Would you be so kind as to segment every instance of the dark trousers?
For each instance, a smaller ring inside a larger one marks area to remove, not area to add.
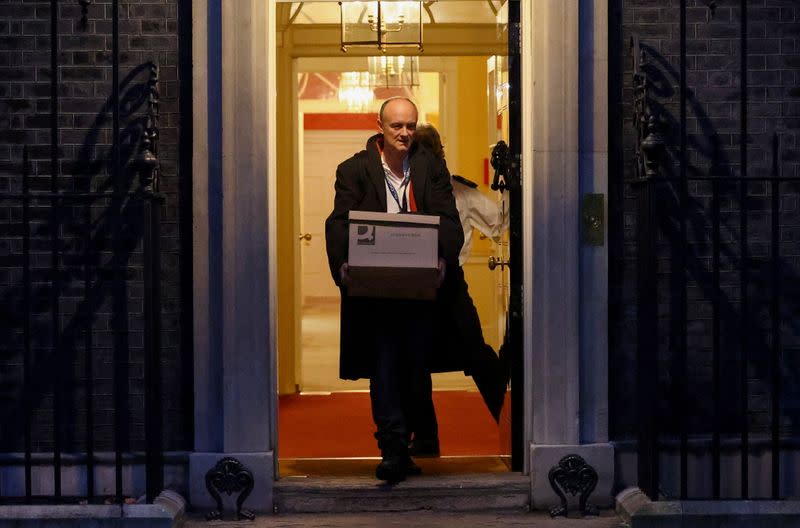
[[[432,302],[387,300],[381,308],[380,316],[376,318],[375,367],[373,375],[370,379],[370,393],[373,417],[377,430],[375,436],[384,455],[389,451],[404,451],[412,431],[416,426],[412,418],[417,415],[412,411],[418,408],[424,394],[426,376],[430,384],[426,368],[426,360],[432,345],[434,321]]]
[[[438,422],[436,416],[432,395],[432,381],[430,373],[425,374],[422,386],[422,393],[419,400],[418,405],[412,413],[413,418],[412,420],[413,426],[412,430],[416,444],[431,442],[438,440]]]

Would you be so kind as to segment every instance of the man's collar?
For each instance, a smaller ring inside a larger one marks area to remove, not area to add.
[[[396,177],[401,179],[405,178],[408,174],[410,170],[410,156],[406,155],[403,159],[402,164],[402,175],[396,175],[387,162],[384,157],[382,151],[380,154],[380,160],[384,170],[387,174],[391,174]]]

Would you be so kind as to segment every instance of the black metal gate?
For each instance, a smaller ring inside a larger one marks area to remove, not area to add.
[[[50,0],[50,34],[49,165],[49,169],[32,175],[29,154],[34,147],[25,146],[18,181],[0,195],[0,204],[12,211],[11,227],[19,240],[20,287],[4,299],[9,312],[7,350],[18,349],[21,366],[2,380],[8,385],[21,388],[15,399],[19,421],[12,430],[21,437],[22,453],[5,455],[1,466],[21,468],[15,479],[23,493],[13,492],[13,486],[0,487],[0,502],[122,502],[126,499],[123,487],[124,472],[135,466],[144,466],[147,499],[151,501],[163,488],[161,372],[160,228],[162,198],[159,193],[158,128],[159,113],[158,66],[152,63],[140,66],[120,81],[120,0],[111,1],[110,95],[91,133],[102,134],[102,122],[111,114],[110,149],[97,160],[88,147],[72,165],[60,160],[60,111],[59,1]],[[97,491],[101,466],[113,467],[113,493]],[[36,418],[51,413],[51,437]],[[99,307],[108,305],[110,317],[100,322]],[[82,468],[77,476],[64,477],[66,467]],[[144,409],[142,420],[132,416],[132,407]],[[142,356],[131,358],[131,339]],[[90,1],[81,1],[83,24]],[[86,168],[97,165],[99,176]],[[130,259],[143,259],[131,268]],[[112,449],[95,449],[99,443]]]
[[[630,42],[635,71],[631,87],[637,136],[635,148],[635,179],[623,182],[623,207],[627,213],[625,229],[635,223],[636,297],[636,420],[638,424],[638,484],[651,498],[710,499],[783,498],[781,475],[789,475],[781,463],[781,450],[786,444],[786,419],[780,403],[786,398],[787,353],[797,350],[797,258],[800,241],[794,234],[800,227],[800,178],[782,174],[780,161],[785,154],[778,130],[768,133],[770,140],[759,145],[749,130],[748,15],[758,8],[740,0],[738,22],[738,100],[729,102],[739,109],[736,130],[724,136],[731,143],[720,148],[720,136],[704,117],[704,106],[689,83],[687,48],[687,2],[697,9],[701,4],[682,0],[679,9],[679,69],[646,41],[646,34]],[[758,486],[754,466],[760,475],[769,474],[769,486]]]

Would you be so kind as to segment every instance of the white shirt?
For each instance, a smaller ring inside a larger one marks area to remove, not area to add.
[[[400,206],[395,199],[389,187],[391,185],[398,197],[401,204],[405,195],[406,198],[407,212],[409,199],[408,194],[409,184],[408,179],[410,175],[410,162],[407,155],[403,160],[403,177],[395,175],[381,155],[381,160],[385,175],[385,179],[387,203],[387,213],[400,213]],[[407,183],[403,184],[404,180]]]
[[[464,234],[464,242],[459,255],[459,265],[463,266],[468,259],[471,251],[473,228],[477,229],[485,235],[493,238],[494,242],[499,242],[503,232],[509,227],[508,210],[503,215],[500,205],[489,198],[479,190],[451,180],[455,199]]]

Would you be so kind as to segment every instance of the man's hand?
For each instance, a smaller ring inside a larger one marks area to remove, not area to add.
[[[443,258],[439,258],[437,267],[438,273],[437,277],[436,288],[439,288],[442,284],[444,280],[445,276],[446,268],[446,262]]]
[[[347,262],[346,262],[341,265],[339,272],[340,278],[340,282],[342,286],[350,286],[352,283],[352,279],[349,273],[349,266]]]

